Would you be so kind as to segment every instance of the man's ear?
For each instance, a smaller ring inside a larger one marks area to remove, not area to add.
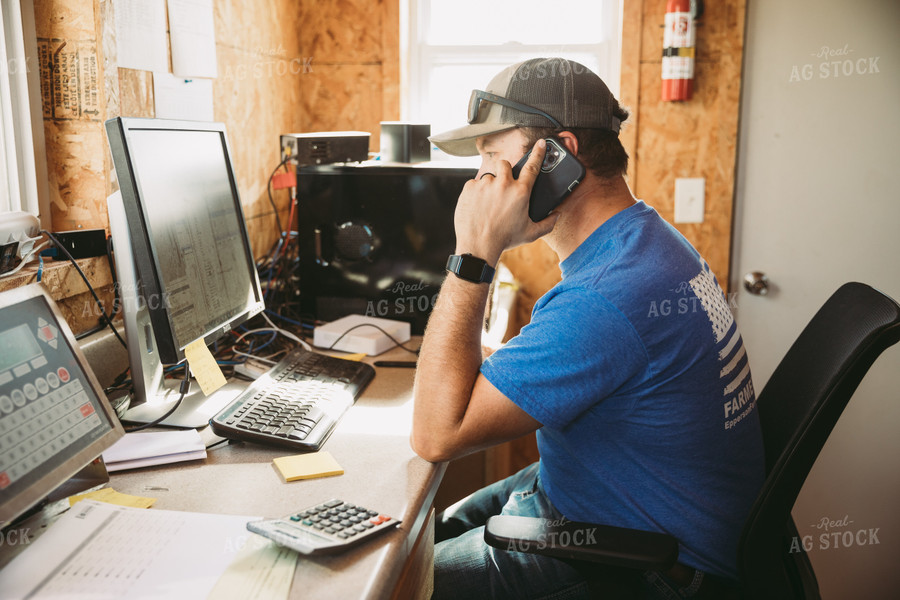
[[[578,140],[572,132],[568,131],[563,131],[555,135],[564,145],[567,151],[574,156],[578,156]]]

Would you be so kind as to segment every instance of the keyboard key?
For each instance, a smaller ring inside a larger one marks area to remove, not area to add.
[[[317,407],[312,407],[306,414],[303,419],[310,421],[314,423],[319,421],[324,414],[322,410]]]

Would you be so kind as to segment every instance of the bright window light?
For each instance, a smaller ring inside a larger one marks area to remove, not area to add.
[[[472,89],[483,89],[494,75],[511,64],[536,57],[564,57],[583,64],[602,77],[614,94],[618,94],[620,50],[620,0],[560,0],[553,2],[530,0],[407,0],[404,51],[406,63],[404,88],[406,92],[402,113],[403,120],[430,124],[432,132],[436,133],[464,125],[468,100]]]
[[[500,45],[513,42],[529,45],[554,45],[593,44],[602,42],[606,33],[604,26],[604,2],[595,0],[554,0],[550,3],[546,0],[491,1],[479,0],[431,0],[427,16],[427,24],[423,38],[430,45]]]

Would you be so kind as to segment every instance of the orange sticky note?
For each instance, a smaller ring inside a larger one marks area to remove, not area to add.
[[[274,464],[286,482],[304,479],[340,475],[345,472],[327,450],[319,452],[281,457],[273,459]]]
[[[226,380],[220,368],[203,340],[199,339],[185,347],[185,354],[188,364],[204,395],[208,396],[224,385]]]

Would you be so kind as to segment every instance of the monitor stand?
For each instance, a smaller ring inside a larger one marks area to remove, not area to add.
[[[160,423],[159,425],[183,428],[200,428],[206,426],[211,418],[224,408],[245,388],[247,384],[229,383],[206,397],[195,382],[177,410]],[[164,380],[164,384],[159,388],[151,399],[129,409],[122,418],[123,421],[135,423],[146,423],[153,422],[171,409],[180,396],[179,388],[181,380]]]
[[[118,191],[108,197],[108,210],[125,332],[134,391],[132,406],[121,419],[125,422],[149,423],[164,415],[180,397],[179,389],[182,379],[165,379],[163,365],[160,361],[146,300],[142,297],[137,278],[129,230],[120,192]],[[247,384],[229,383],[209,396],[205,396],[197,384],[192,384],[191,389],[175,412],[164,420],[159,425],[186,428],[199,428],[207,425],[210,419],[230,402],[245,388]]]

